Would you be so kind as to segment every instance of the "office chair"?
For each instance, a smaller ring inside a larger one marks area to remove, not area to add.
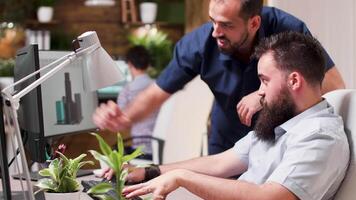
[[[336,90],[328,93],[324,95],[327,101],[334,107],[335,113],[339,114],[343,118],[345,131],[348,137],[350,148],[350,162],[348,170],[346,175],[334,199],[335,200],[354,200],[356,195],[355,187],[356,183],[356,167],[354,142],[356,141],[356,89],[343,89],[341,90]]]

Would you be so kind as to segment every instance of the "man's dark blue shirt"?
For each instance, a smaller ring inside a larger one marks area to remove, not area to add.
[[[212,110],[211,123],[211,129],[209,143],[209,154],[213,154],[221,152],[230,148],[241,138],[247,134],[252,128],[242,125],[237,114],[236,107],[241,98],[259,89],[260,82],[257,75],[257,59],[251,59],[249,63],[244,63],[229,55],[224,54],[219,51],[216,40],[212,35],[213,28],[212,23],[207,23],[183,37],[177,44],[174,51],[174,57],[164,71],[157,80],[158,86],[168,93],[173,93],[183,88],[185,84],[194,78],[195,76],[200,75],[202,80],[208,85],[215,97],[215,99]],[[309,30],[303,22],[289,14],[276,8],[264,7],[261,15],[262,19],[261,26],[257,34],[258,39],[282,32],[287,31],[295,31],[310,34]],[[335,65],[329,56],[325,51],[325,58],[327,61],[326,71]]]

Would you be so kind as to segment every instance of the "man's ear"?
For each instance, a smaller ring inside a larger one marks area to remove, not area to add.
[[[261,22],[261,17],[258,15],[256,15],[252,17],[248,20],[248,25],[250,33],[251,32],[255,32],[260,28]]]
[[[289,74],[287,80],[287,84],[288,88],[290,88],[292,90],[297,90],[301,88],[302,84],[303,78],[299,72],[293,72]]]

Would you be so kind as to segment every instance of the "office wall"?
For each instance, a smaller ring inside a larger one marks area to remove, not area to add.
[[[337,67],[345,81],[348,88],[356,88],[356,23],[356,2],[353,0],[336,1],[330,0],[269,0],[268,4],[282,9],[289,12],[303,20],[307,24],[313,35],[317,37],[332,57]]]

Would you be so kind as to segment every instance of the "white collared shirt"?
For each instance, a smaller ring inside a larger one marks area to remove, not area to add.
[[[239,180],[243,180],[257,184],[262,184],[266,182],[273,182],[281,184],[296,195],[301,200],[321,200],[331,199],[335,194],[346,173],[349,160],[349,146],[341,117],[335,114],[332,107],[324,100],[275,128],[276,143],[271,143],[263,142],[256,137],[253,131],[236,143],[233,148],[241,160],[247,164],[248,170],[240,176]]]

